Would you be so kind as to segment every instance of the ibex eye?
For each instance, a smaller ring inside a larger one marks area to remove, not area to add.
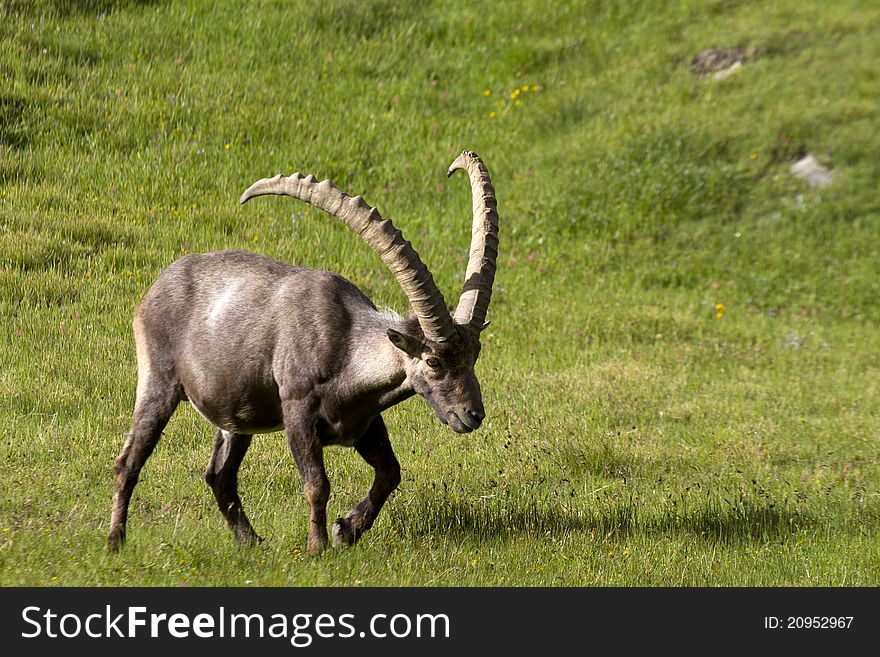
[[[439,359],[435,357],[430,357],[426,359],[426,361],[429,367],[436,369],[440,367],[441,363]]]

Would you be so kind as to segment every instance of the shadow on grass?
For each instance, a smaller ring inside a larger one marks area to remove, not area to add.
[[[625,479],[650,467],[644,460],[622,450],[616,450],[608,443],[584,448],[571,445],[564,445],[557,447],[554,451],[554,456],[569,475],[575,477],[587,475],[604,478]]]
[[[692,509],[647,511],[642,505],[626,500],[612,506],[593,510],[566,510],[562,507],[532,507],[513,509],[453,501],[428,501],[418,515],[403,518],[392,512],[402,532],[413,535],[442,534],[503,537],[530,535],[562,536],[572,533],[589,533],[604,536],[622,536],[660,534],[675,535],[691,535],[708,541],[728,543],[779,540],[795,534],[802,529],[816,526],[817,520],[812,514],[793,508],[778,508],[773,503],[760,504],[744,501],[735,506],[709,506]]]
[[[0,99],[0,145],[18,149],[25,147],[28,142],[26,119],[28,112],[33,110],[23,98],[8,94],[1,94]]]

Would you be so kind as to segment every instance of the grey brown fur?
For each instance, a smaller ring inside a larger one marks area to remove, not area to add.
[[[243,195],[242,202],[261,194],[286,194],[310,202],[342,219],[372,246],[396,275],[417,313],[408,320],[378,309],[357,287],[336,273],[300,268],[240,250],[186,255],[165,269],[138,306],[133,323],[138,359],[138,386],[132,428],[115,463],[116,483],[108,545],[114,551],[123,543],[129,502],[141,470],[179,402],[187,400],[218,429],[205,477],[234,536],[247,545],[259,540],[244,511],[237,489],[237,473],[254,434],[283,430],[301,476],[310,509],[309,552],[318,553],[327,545],[326,507],[330,489],[323,462],[323,446],[353,446],[375,470],[374,482],[366,497],[332,526],[333,545],[352,545],[373,524],[383,504],[400,482],[400,469],[380,413],[416,393],[426,399],[441,421],[460,434],[478,428],[485,417],[480,387],[474,371],[495,265],[497,222],[494,194],[485,167],[475,154],[465,151],[449,169],[465,168],[470,175],[474,205],[472,255],[461,303],[453,321],[426,267],[396,229],[356,196],[353,200],[329,182],[295,176],[260,180]],[[484,254],[482,270],[473,253]]]

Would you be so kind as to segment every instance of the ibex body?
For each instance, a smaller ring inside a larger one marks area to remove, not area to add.
[[[138,386],[132,429],[116,462],[116,485],[108,544],[112,551],[124,540],[128,505],[139,474],[179,402],[187,399],[218,429],[205,477],[231,530],[242,543],[259,540],[242,507],[237,488],[237,472],[254,434],[284,430],[310,505],[309,551],[317,553],[327,545],[326,506],[330,489],[323,462],[324,445],[352,445],[376,471],[369,494],[333,526],[334,545],[351,545],[372,525],[385,501],[400,482],[400,470],[380,412],[417,393],[427,400],[440,420],[460,434],[478,428],[486,415],[474,369],[494,278],[498,223],[493,190],[486,169],[475,154],[465,151],[450,167],[449,174],[463,167],[471,179],[474,213],[472,244],[463,292],[454,316],[450,315],[429,271],[398,231],[358,197],[349,197],[329,182],[294,176],[259,180],[240,198],[242,203],[259,194],[291,195],[333,214],[362,236],[394,273],[413,307],[414,316],[406,319],[388,311],[381,311],[354,285],[337,274],[292,266],[247,252],[227,251],[185,256],[164,270],[138,307],[133,324],[137,348]]]

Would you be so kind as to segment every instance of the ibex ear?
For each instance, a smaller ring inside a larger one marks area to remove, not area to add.
[[[410,356],[416,358],[420,357],[422,352],[421,343],[416,339],[408,335],[391,328],[389,328],[386,333],[389,339],[396,347]]]

